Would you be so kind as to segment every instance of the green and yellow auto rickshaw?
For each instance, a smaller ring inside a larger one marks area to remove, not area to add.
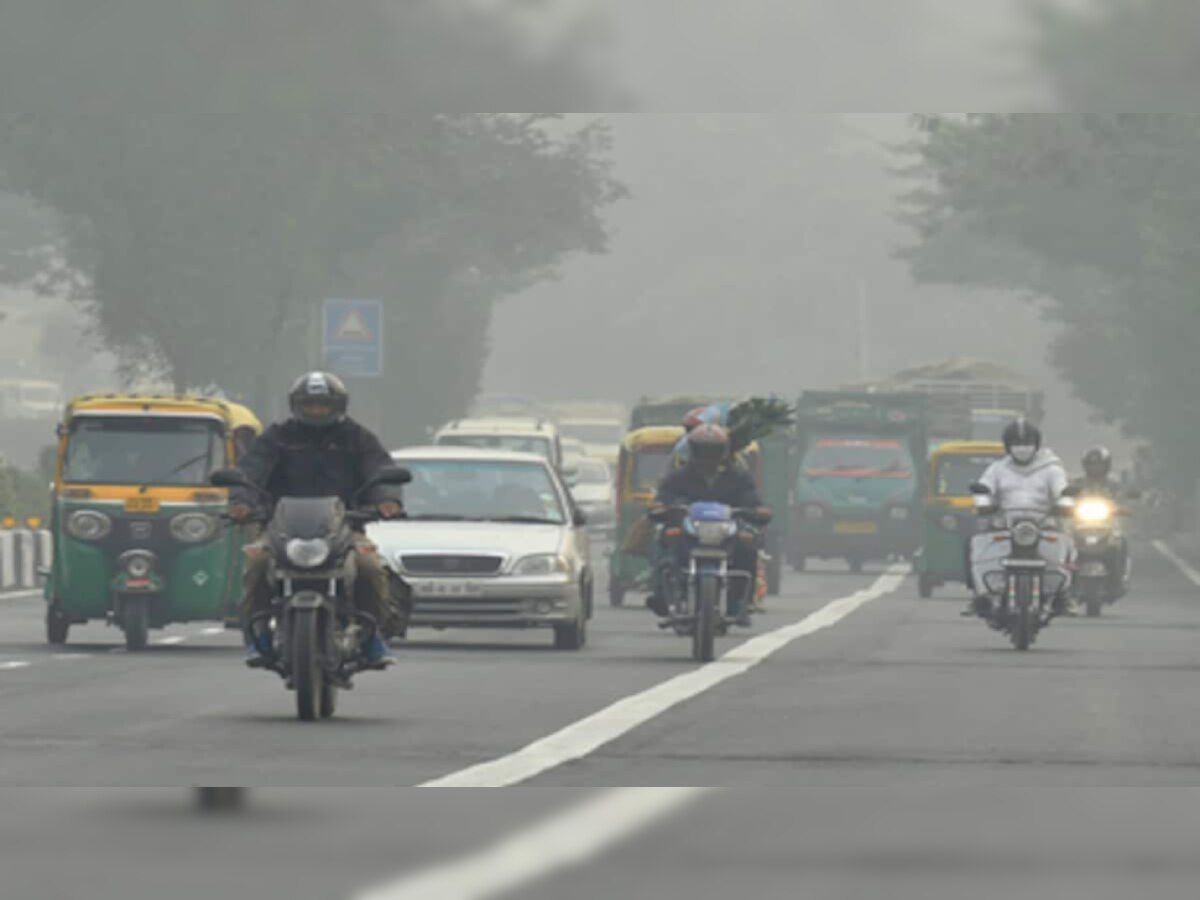
[[[914,561],[920,597],[930,598],[936,589],[949,583],[968,584],[967,560],[970,540],[977,528],[978,518],[970,488],[990,465],[1006,453],[1002,444],[990,442],[962,441],[942,444],[929,455],[927,495],[923,515],[923,541]]]
[[[209,398],[113,395],[78,398],[69,405],[59,426],[58,456],[51,519],[53,562],[45,588],[47,639],[52,644],[65,644],[71,626],[99,619],[122,628],[129,651],[146,647],[148,631],[174,623],[200,621],[236,623],[245,534],[242,528],[228,526],[220,517],[227,504],[227,493],[208,484],[210,472],[233,465],[263,427],[251,411],[238,404]]]
[[[610,559],[609,598],[612,606],[622,606],[628,591],[646,588],[650,574],[650,560],[654,528],[645,515],[653,502],[660,482],[670,469],[674,447],[685,432],[682,427],[657,426],[639,429],[628,434],[623,442],[618,459],[616,533]]]

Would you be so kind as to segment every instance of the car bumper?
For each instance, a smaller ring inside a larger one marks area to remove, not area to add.
[[[581,613],[581,598],[577,585],[568,577],[522,579],[503,577],[491,579],[447,579],[406,577],[413,590],[413,609],[409,627],[458,628],[545,628],[577,621]]]

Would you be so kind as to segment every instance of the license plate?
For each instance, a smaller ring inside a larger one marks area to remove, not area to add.
[[[876,523],[868,522],[859,523],[849,522],[842,522],[834,524],[834,533],[841,535],[872,535],[879,533],[879,527]]]
[[[157,513],[160,507],[159,500],[153,497],[132,497],[125,500],[125,508],[126,512],[135,513]]]
[[[414,584],[414,591],[419,596],[429,598],[461,598],[482,596],[482,591],[478,585],[468,581],[448,579],[437,579],[439,580],[419,581]]]
[[[142,589],[148,589],[153,585],[149,579],[133,579],[131,578],[127,580],[125,585],[127,589],[141,590]]]

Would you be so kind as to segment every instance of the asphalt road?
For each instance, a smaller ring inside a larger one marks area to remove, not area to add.
[[[45,647],[37,599],[0,599],[0,863],[13,897],[71,897],[75,877],[91,898],[157,896],[222,896],[266,876],[279,896],[348,896],[367,885],[447,859],[453,863],[427,886],[395,885],[381,897],[484,897],[509,884],[523,897],[649,896],[651,884],[663,896],[713,896],[723,879],[741,871],[762,896],[793,896],[797,864],[811,877],[834,877],[853,862],[836,848],[875,849],[895,863],[894,835],[910,835],[933,797],[947,801],[939,847],[965,832],[952,826],[961,789],[1005,788],[992,796],[1044,796],[1044,786],[1200,785],[1200,587],[1147,547],[1140,554],[1136,593],[1100,619],[1057,622],[1029,655],[1018,654],[978,622],[961,618],[962,595],[920,601],[913,581],[877,571],[859,576],[829,569],[792,577],[744,644],[728,638],[726,659],[702,671],[687,659],[687,642],[657,631],[644,610],[599,608],[588,647],[578,654],[553,651],[548,634],[417,633],[392,673],[361,678],[331,723],[296,723],[289,696],[274,678],[242,669],[235,636],[192,626],[169,630],[146,654],[117,653],[119,634],[99,626],[76,630],[65,653]],[[184,787],[201,783],[259,786],[246,815],[217,825],[186,810]],[[513,862],[522,853],[484,854],[501,839],[554,847],[563,834],[592,835],[598,846],[564,848],[564,860],[599,859],[561,872],[552,852],[532,872]],[[497,793],[391,790],[456,777],[467,769],[467,783],[525,783],[555,790]],[[863,793],[827,790],[846,786],[902,789],[896,805],[861,807]],[[706,794],[688,786],[806,787],[809,791]],[[625,794],[581,789],[640,785],[684,787],[684,791]],[[462,887],[472,865],[481,867],[487,891]],[[101,884],[85,880],[97,867],[117,873]],[[1189,879],[1191,851],[1172,859]],[[905,807],[903,792],[920,791],[920,805]],[[862,821],[875,823],[879,843],[864,836]],[[31,786],[87,790],[16,791]]]

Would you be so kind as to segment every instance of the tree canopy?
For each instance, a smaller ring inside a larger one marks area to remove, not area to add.
[[[529,59],[477,19],[444,17],[431,4],[392,2],[325,4],[270,0],[218,0],[200,4],[155,0],[11,0],[0,28],[0,167],[8,186],[59,214],[69,263],[85,275],[98,333],[133,371],[163,373],[180,388],[214,383],[264,409],[298,371],[316,363],[316,324],[320,301],[328,296],[369,296],[386,301],[389,369],[383,384],[355,386],[378,401],[374,408],[395,440],[460,409],[473,395],[486,352],[486,327],[494,302],[520,287],[546,277],[569,253],[605,251],[604,208],[623,194],[607,168],[607,134],[599,124],[573,130],[552,127],[554,114],[469,113],[504,101],[599,102],[585,80],[560,58]]]
[[[1188,114],[1072,113],[1051,115],[992,114],[919,116],[914,118],[916,163],[905,172],[914,182],[903,213],[920,238],[906,253],[915,275],[925,281],[999,288],[1052,299],[1051,317],[1063,326],[1053,350],[1054,361],[1079,394],[1107,419],[1152,442],[1169,473],[1180,479],[1194,475],[1193,451],[1200,436],[1200,369],[1193,360],[1200,329],[1200,116]],[[1043,63],[1068,100],[1084,100],[1128,71],[1131,59],[1174,46],[1165,36],[1184,12],[1169,0],[1160,0],[1098,18],[1055,18],[1048,24]],[[1094,39],[1093,54],[1081,49],[1084,35]],[[989,315],[1004,316],[1000,306]]]

